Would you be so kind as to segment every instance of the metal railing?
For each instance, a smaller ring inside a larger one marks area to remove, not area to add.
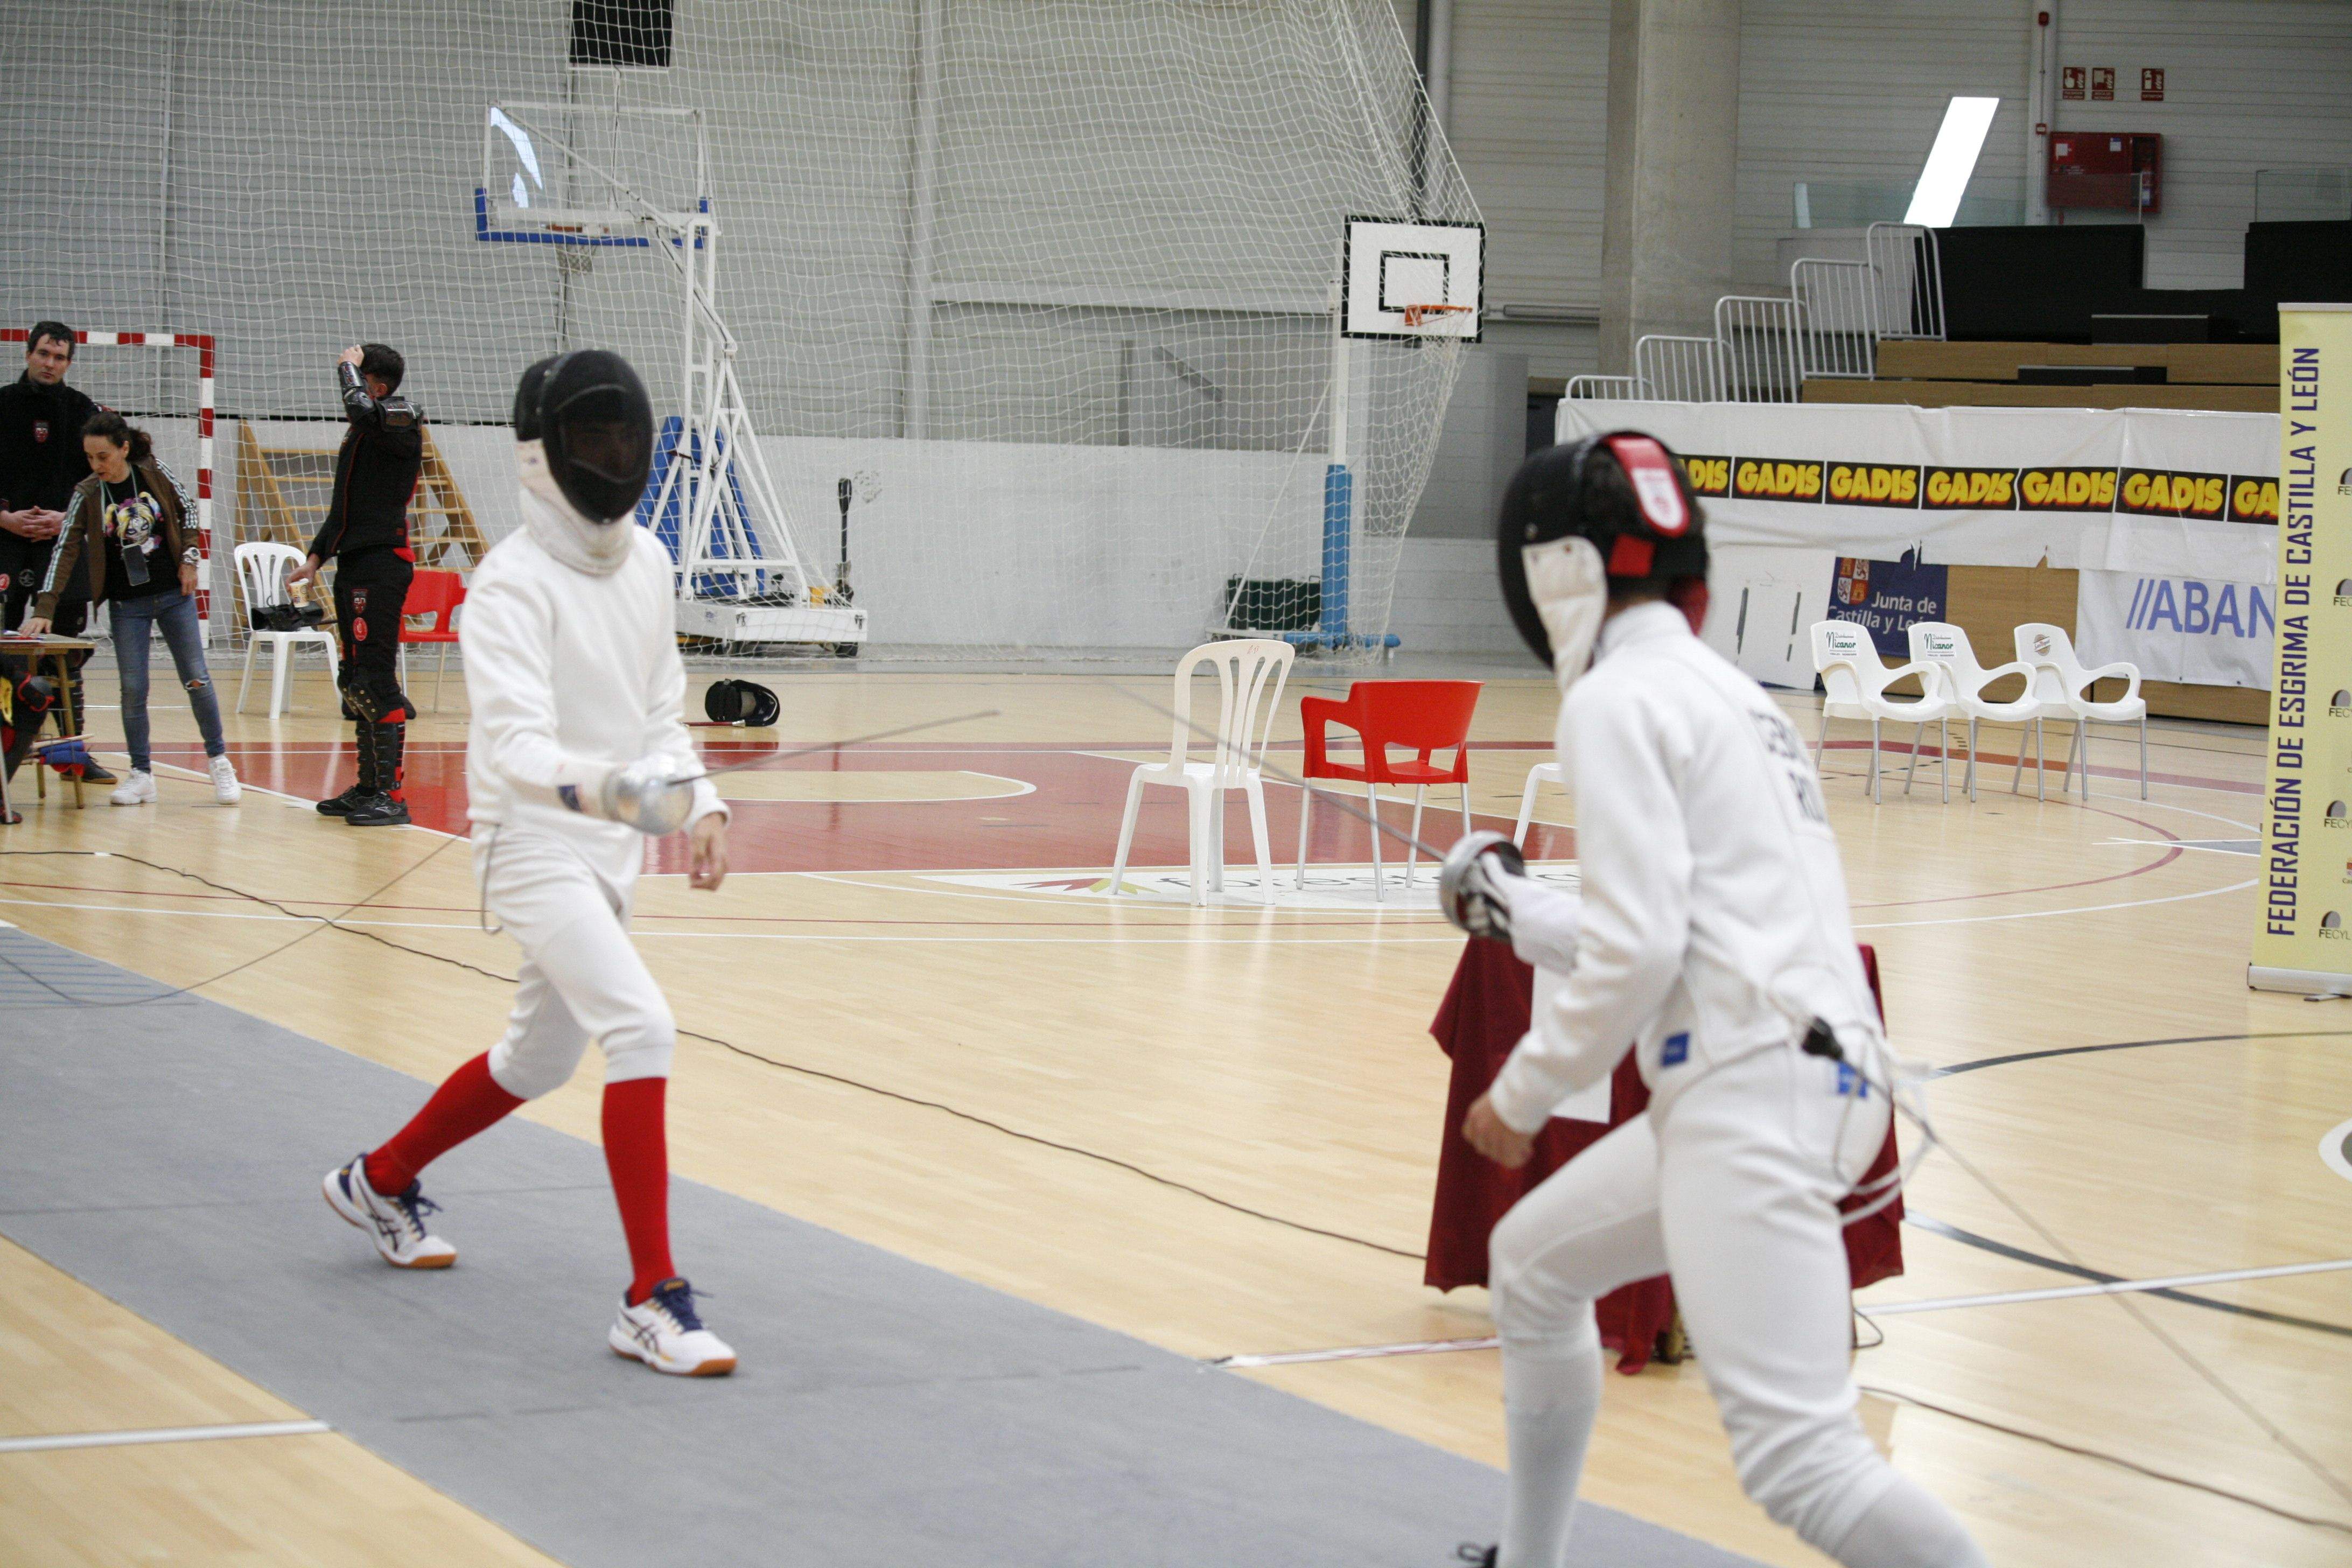
[[[1733,296],[1719,298],[1715,308],[1716,336],[1721,349],[1727,398],[1735,402],[1800,402],[1803,377],[1801,339],[1806,312],[1795,300],[1774,296]]]
[[[1791,264],[1790,293],[1799,315],[1798,337],[1801,377],[1869,379],[1874,378],[1880,289],[1874,269],[1865,261],[1801,258]]]
[[[1869,225],[1865,231],[1865,255],[1877,285],[1876,335],[1882,339],[1944,341],[1946,334],[1939,250],[1934,230],[1924,226],[1881,222]]]
[[[1583,374],[1569,378],[1563,395],[1570,399],[1610,399],[1641,401],[1655,400],[1647,383],[1638,375],[1621,376],[1617,375]]]
[[[1708,402],[1724,400],[1726,384],[1722,346],[1717,338],[1648,333],[1637,341],[1634,350],[1634,379],[1649,386],[1651,399],[1664,401]]]
[[[1895,339],[1944,340],[1945,327],[1939,254],[1934,231],[1922,226],[1881,222],[1865,230],[1865,260],[1801,258],[1791,266],[1789,296],[1725,296],[1715,304],[1714,336],[1646,334],[1635,342],[1632,375],[1581,375],[1570,380],[1565,396],[1652,401],[1799,402],[1805,379],[1874,379],[1878,342]]]

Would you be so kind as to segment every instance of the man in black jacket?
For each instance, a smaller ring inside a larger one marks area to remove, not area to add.
[[[415,714],[398,682],[398,655],[403,607],[415,571],[406,512],[421,471],[422,414],[397,392],[405,370],[402,355],[385,344],[371,343],[346,349],[336,370],[348,427],[338,457],[331,506],[303,563],[289,575],[289,584],[310,581],[331,556],[338,563],[334,594],[341,651],[340,679],[344,708],[356,725],[359,773],[355,785],[317,805],[320,813],[359,827],[408,823],[403,784],[404,724]]]
[[[65,382],[76,353],[74,330],[57,321],[40,321],[28,329],[24,375],[0,390],[0,627],[16,628],[38,593],[68,498],[90,469],[80,442],[83,426],[100,409],[90,398]],[[57,632],[78,636],[87,613],[86,605],[60,605]],[[73,713],[87,724],[79,663],[72,682]],[[113,776],[93,763],[84,776],[96,783]],[[62,703],[54,710],[61,734],[67,720]]]

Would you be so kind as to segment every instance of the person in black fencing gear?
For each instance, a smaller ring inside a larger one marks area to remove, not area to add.
[[[404,784],[404,725],[416,713],[398,682],[402,611],[415,572],[407,514],[422,465],[423,417],[415,405],[397,392],[405,373],[403,356],[383,343],[367,343],[344,350],[336,370],[347,423],[328,511],[302,564],[288,575],[289,587],[312,580],[330,558],[337,563],[334,594],[341,661],[338,678],[345,713],[355,724],[359,774],[353,785],[318,805],[317,811],[359,827],[408,823]]]
[[[1562,1099],[1608,1079],[1630,1048],[1653,1095],[1646,1116],[1619,1126],[1518,1201],[1490,1235],[1491,1299],[1501,1350],[1511,1476],[1501,1543],[1483,1559],[1496,1568],[1561,1568],[1603,1377],[1593,1301],[1630,1281],[1668,1273],[1746,1489],[1769,1515],[1847,1568],[1984,1568],[1985,1558],[1942,1503],[1881,1458],[1859,1421],[1851,1368],[1851,1285],[1838,1205],[1859,1186],[1887,1136],[1895,1068],[1855,944],[1840,858],[1807,746],[1776,702],[1696,636],[1706,606],[1704,516],[1678,463],[1653,437],[1620,431],[1531,457],[1508,487],[1497,531],[1503,593],[1529,647],[1552,667],[1563,697],[1555,742],[1577,803],[1581,889],[1573,894],[1526,877],[1500,836],[1465,837],[1441,871],[1441,906],[1457,925],[1562,978],[1531,1011],[1531,1027],[1464,1121],[1463,1135],[1481,1155],[1517,1169]]]

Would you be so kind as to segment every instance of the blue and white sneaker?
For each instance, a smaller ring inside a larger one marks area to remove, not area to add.
[[[696,1310],[691,1287],[684,1278],[671,1278],[654,1288],[644,1303],[631,1306],[625,1296],[616,1320],[608,1333],[608,1342],[614,1353],[642,1362],[658,1372],[680,1376],[717,1376],[730,1373],[737,1366],[736,1352],[703,1325]]]
[[[404,1193],[389,1197],[377,1194],[367,1182],[364,1152],[343,1166],[330,1172],[323,1180],[324,1195],[331,1207],[350,1224],[369,1234],[382,1256],[395,1268],[424,1269],[446,1268],[457,1259],[456,1247],[427,1231],[423,1215],[438,1211],[438,1206],[422,1195],[421,1184],[413,1182]]]

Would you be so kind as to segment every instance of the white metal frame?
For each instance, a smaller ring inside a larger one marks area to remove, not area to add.
[[[1804,378],[1874,379],[1879,292],[1874,269],[1864,261],[1809,258],[1796,260],[1790,268],[1790,295],[1798,308],[1799,367],[1800,384]]]
[[[1878,288],[1877,334],[1881,339],[1944,341],[1946,332],[1939,248],[1935,231],[1918,225],[1881,221],[1865,228],[1865,255]]]
[[[1608,399],[1635,401],[1655,401],[1647,383],[1637,375],[1581,374],[1569,379],[1563,393],[1565,398]]]
[[[1737,401],[1795,403],[1801,399],[1804,308],[1796,300],[1780,297],[1727,295],[1716,301],[1715,324],[1726,376],[1726,395]]]
[[[737,641],[808,641],[847,646],[866,639],[864,610],[810,603],[811,578],[751,419],[735,368],[739,344],[717,308],[716,244],[720,230],[711,201],[707,130],[699,110],[627,108],[593,110],[625,120],[679,122],[694,139],[695,185],[691,206],[681,211],[658,205],[589,159],[540,117],[577,112],[580,106],[512,101],[489,107],[484,127],[484,187],[476,193],[484,239],[650,249],[665,257],[676,272],[680,349],[677,387],[681,428],[656,483],[649,515],[658,520],[674,501],[682,506],[674,574],[680,631]],[[498,115],[522,128],[604,186],[617,205],[608,208],[524,207],[495,201],[489,188],[499,130]],[[488,228],[493,212],[502,227]]]
[[[1722,345],[1718,338],[1664,334],[1645,334],[1634,343],[1633,378],[1651,388],[1655,400],[1701,402],[1723,401],[1727,395]]]

